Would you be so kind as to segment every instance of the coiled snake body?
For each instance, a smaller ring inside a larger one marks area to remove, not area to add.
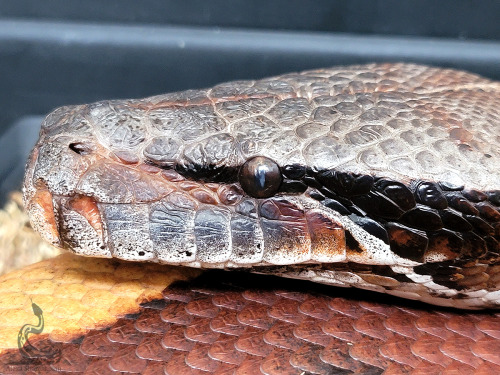
[[[208,90],[192,90],[138,100],[108,101],[56,109],[43,122],[40,138],[28,162],[24,186],[25,201],[34,228],[48,241],[82,255],[208,268],[236,268],[335,285],[368,289],[439,305],[469,309],[494,308],[500,306],[500,84],[465,72],[408,64],[372,64],[293,73],[257,81],[240,81],[218,85]]]

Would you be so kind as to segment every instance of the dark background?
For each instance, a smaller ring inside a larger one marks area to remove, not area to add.
[[[274,0],[142,0],[103,1],[99,0],[74,1],[66,0],[0,0],[0,204],[8,190],[18,187],[27,152],[35,140],[41,116],[57,106],[114,98],[138,97],[191,88],[205,87],[226,80],[262,77],[294,70],[373,61],[410,61],[469,70],[500,80],[500,1],[422,0]]]

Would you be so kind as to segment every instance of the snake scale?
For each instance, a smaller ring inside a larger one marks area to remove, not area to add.
[[[28,161],[24,186],[24,200],[34,228],[49,242],[79,255],[204,268],[244,270],[345,287],[356,287],[441,306],[464,309],[499,308],[500,299],[500,84],[470,73],[411,64],[369,64],[292,73],[261,80],[228,82],[205,90],[191,90],[136,100],[108,101],[56,109],[43,122],[39,140]],[[306,284],[310,291],[270,290],[260,296],[251,283],[227,291],[232,297],[221,305],[239,310],[243,299],[263,304],[247,310],[253,317],[252,328],[261,330],[267,345],[279,333],[291,339],[272,352],[279,358],[269,362],[269,352],[249,362],[227,360],[222,367],[201,364],[185,367],[196,373],[460,373],[462,365],[478,373],[495,372],[500,361],[491,348],[499,348],[500,330],[497,313],[471,313],[463,327],[488,327],[479,336],[463,334],[451,324],[425,331],[421,338],[417,320],[431,317],[453,320],[457,312],[414,310],[378,304],[364,306],[387,319],[365,343],[365,350],[377,350],[377,341],[393,337],[395,331],[417,343],[426,338],[429,351],[435,337],[453,339],[464,359],[453,354],[451,363],[435,357],[431,360],[397,340],[392,344],[419,357],[409,364],[381,350],[384,361],[372,353],[373,363],[360,362],[361,354],[349,350],[360,334],[354,327],[363,305],[314,294],[315,284]],[[173,312],[172,304],[181,304],[173,318],[163,311],[163,321],[173,323],[184,320],[183,304],[193,301],[220,307],[220,286],[187,286],[164,290],[165,304],[158,307]],[[205,358],[193,348],[185,333],[178,343],[187,356],[177,360],[190,365],[189,355]],[[200,327],[199,335],[213,335],[216,315],[208,306],[205,318],[215,319]],[[217,344],[231,346],[233,357],[247,352],[226,337]],[[468,341],[486,338],[489,356]],[[263,306],[273,306],[283,304],[281,314],[263,313]],[[167,360],[162,373],[177,373],[172,360]],[[305,339],[310,346],[294,346],[292,337]],[[352,319],[345,330],[338,327],[346,317]],[[282,323],[269,325],[269,315]],[[246,318],[238,314],[238,324],[243,324]],[[323,323],[338,324],[334,330]],[[289,357],[276,355],[284,349]],[[341,319],[331,311],[341,311]],[[298,285],[293,280],[283,285]]]

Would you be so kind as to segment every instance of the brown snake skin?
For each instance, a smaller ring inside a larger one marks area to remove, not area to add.
[[[28,163],[24,189],[25,201],[34,227],[48,241],[82,255],[184,265],[205,268],[238,268],[342,286],[353,286],[441,305],[471,309],[499,307],[500,279],[499,98],[500,84],[468,73],[407,64],[375,64],[304,72],[257,81],[232,82],[209,89],[120,102],[105,102],[59,109],[47,117],[38,143]],[[248,373],[281,374],[406,373],[449,374],[498,372],[500,364],[500,316],[496,313],[461,313],[454,310],[430,310],[427,306],[403,302],[361,294],[364,302],[350,298],[352,293],[289,281],[211,271],[194,281],[166,286],[162,299],[137,300],[137,309],[115,315],[121,319],[60,342],[40,336],[37,345],[56,349],[58,356],[38,360],[42,370],[90,373]],[[265,189],[257,187],[261,180],[253,175],[260,168],[267,171]],[[14,352],[5,352],[4,363],[15,358],[20,365],[27,362]]]
[[[10,303],[1,305],[0,349],[0,374],[180,374],[283,374],[497,374],[500,370],[500,314],[433,309],[428,306],[376,295],[288,280],[247,274],[209,271],[194,281],[178,283],[168,287],[158,296],[153,290],[178,278],[181,270],[150,264],[145,270],[135,264],[106,259],[96,260],[66,254],[0,278],[0,298]],[[15,338],[22,321],[35,323],[27,295],[43,308],[47,328],[43,334],[29,336],[33,345],[56,355],[31,358],[23,357],[15,345]],[[12,341],[12,349],[4,348],[7,341]],[[136,305],[126,301],[131,297],[136,299]],[[4,334],[9,322],[13,329]]]

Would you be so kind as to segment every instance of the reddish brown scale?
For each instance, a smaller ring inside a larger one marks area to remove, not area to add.
[[[500,328],[498,324],[500,316],[494,313],[466,314],[441,310],[431,311],[427,305],[402,308],[393,307],[393,301],[361,303],[349,298],[332,297],[327,294],[313,294],[300,288],[300,284],[264,278],[251,278],[216,272],[199,283],[174,286],[165,289],[162,303],[146,303],[139,313],[123,318],[104,330],[94,330],[75,343],[57,342],[48,337],[41,338],[45,345],[58,350],[60,355],[53,359],[46,358],[36,359],[37,372],[46,374],[73,373],[116,373],[120,371],[149,373],[154,370],[169,374],[216,374],[237,373],[268,374],[313,372],[318,374],[345,373],[397,373],[419,374],[424,369],[430,375],[458,370],[477,374],[487,369],[493,373],[500,371],[497,353]],[[34,365],[34,360],[22,357],[17,350],[0,355],[0,371],[18,375],[23,372],[6,368],[9,363]],[[164,319],[173,315],[165,310],[177,311],[178,319]],[[216,329],[223,322],[227,322],[224,329]],[[286,283],[291,289],[282,288]]]
[[[47,189],[39,188],[31,200],[26,204],[26,208],[32,212],[32,216],[40,219],[36,221],[44,227],[34,229],[42,230],[46,233],[46,237],[53,245],[60,245],[60,237],[56,220],[54,213],[54,209],[52,199],[52,194]]]
[[[174,182],[184,181],[185,179],[184,177],[177,172],[173,170],[162,170],[161,173],[162,177],[169,181]]]
[[[179,188],[185,191],[189,191],[196,188],[200,186],[200,185],[198,182],[186,180],[187,181],[183,181],[178,184]]]
[[[126,151],[115,151],[114,153],[110,154],[110,157],[116,160],[125,164],[130,165],[136,164],[140,161],[136,154]]]
[[[162,169],[152,165],[146,164],[139,164],[138,167],[138,169],[142,170],[148,173],[154,174],[158,174],[162,172],[163,171]]]
[[[196,199],[201,203],[215,205],[219,203],[215,196],[207,190],[205,189],[198,188],[190,191],[190,195],[194,197]]]
[[[217,183],[205,183],[204,186],[209,189],[215,192],[219,189],[221,185]]]

